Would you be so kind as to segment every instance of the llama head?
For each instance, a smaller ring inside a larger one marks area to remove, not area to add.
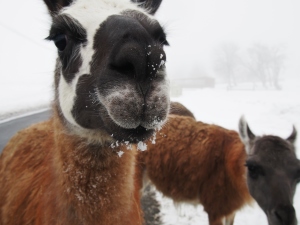
[[[66,0],[44,0],[52,17],[53,21],[48,39],[54,41],[58,51],[58,56],[55,77],[55,83],[56,97],[55,106],[63,122],[69,130],[83,137],[93,137],[92,141],[98,141],[105,136],[110,136],[119,141],[129,141],[134,142],[141,141],[149,137],[153,131],[162,125],[166,119],[169,108],[169,94],[165,71],[165,65],[166,57],[163,46],[168,44],[163,29],[153,15],[160,6],[161,0]]]
[[[247,183],[249,191],[252,196],[266,214],[270,225],[297,225],[297,220],[295,210],[293,206],[293,199],[297,183],[300,181],[300,162],[297,158],[295,152],[295,146],[294,146],[297,134],[295,127],[289,137],[285,139],[272,135],[256,136],[250,129],[245,119],[242,117],[239,124],[239,128],[240,136],[245,145],[248,155],[246,162],[247,172]]]
[[[258,152],[255,152],[256,148],[254,148],[254,144],[255,144],[257,140],[261,139],[261,137],[260,136],[256,136],[251,130],[244,116],[242,116],[239,121],[239,134],[240,138],[244,144],[245,146],[246,151],[248,155],[255,154]],[[297,135],[297,131],[295,127],[293,125],[293,129],[292,132],[289,137],[285,139],[286,140],[280,138],[282,141],[289,145],[291,150],[292,150],[293,154],[295,154],[295,142]]]

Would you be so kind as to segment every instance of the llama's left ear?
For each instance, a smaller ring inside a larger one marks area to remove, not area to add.
[[[50,15],[56,14],[58,12],[64,7],[68,6],[74,1],[72,0],[44,0],[44,3],[47,5],[49,13],[50,13]]]
[[[154,15],[160,6],[160,5],[162,1],[163,0],[131,0],[132,2],[137,3],[138,3],[139,6],[147,10],[148,13]]]
[[[293,130],[292,133],[286,140],[293,144],[294,144],[297,136],[297,131],[295,127],[296,126],[293,126]]]
[[[244,117],[245,116],[242,116],[239,121],[239,134],[242,141],[244,143],[247,154],[249,154],[251,153],[251,149],[255,138],[256,137],[250,129]]]

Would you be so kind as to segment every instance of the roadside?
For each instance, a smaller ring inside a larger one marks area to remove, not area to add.
[[[16,119],[23,117],[24,117],[35,114],[49,110],[50,110],[49,104],[43,104],[45,105],[41,105],[34,107],[24,109],[15,111],[13,111],[6,113],[0,114],[0,124]]]
[[[8,121],[0,123],[0,153],[1,153],[4,147],[9,140],[16,132],[29,126],[32,124],[45,120],[50,117],[51,113],[49,109],[45,109],[42,111],[33,113],[32,111],[30,115],[19,115],[19,118],[14,117],[6,120]]]

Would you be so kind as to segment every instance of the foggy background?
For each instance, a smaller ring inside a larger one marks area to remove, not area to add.
[[[228,90],[243,89],[272,89],[279,90],[284,89],[282,81],[299,77],[300,69],[299,61],[300,57],[300,1],[295,0],[164,0],[156,16],[166,30],[170,47],[166,47],[167,59],[167,70],[171,83],[171,96],[180,96],[183,88],[206,87],[213,88],[216,84],[223,83]],[[43,40],[47,37],[50,24],[50,19],[42,0],[25,0],[8,1],[0,0],[0,31],[1,35],[0,50],[0,95],[0,117],[12,111],[19,111],[26,107],[36,108],[37,106],[44,107],[52,97],[52,81],[56,50],[53,43]],[[24,99],[21,103],[16,100],[20,98]]]
[[[208,0],[203,0],[175,1],[165,0],[157,16],[165,22],[166,28],[171,46],[167,51],[169,76],[173,79],[192,78],[199,78],[198,84],[205,86],[205,79],[201,84],[200,77],[212,77],[217,82],[226,82],[231,89],[243,82],[255,82],[257,87],[281,89],[281,80],[298,77],[300,69],[299,61],[300,57],[300,34],[299,30],[300,26],[300,2],[295,0]],[[250,85],[242,88],[250,88],[254,86]],[[184,85],[191,85],[184,81]],[[208,81],[207,86],[211,86]]]

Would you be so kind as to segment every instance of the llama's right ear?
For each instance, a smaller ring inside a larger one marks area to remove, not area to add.
[[[297,131],[295,127],[296,126],[293,126],[293,130],[292,133],[286,140],[293,144],[294,144],[297,136]]]
[[[62,8],[70,5],[73,1],[74,0],[44,0],[44,1],[48,8],[48,10],[51,16],[52,15],[57,14],[57,12],[59,12]]]
[[[131,0],[132,2],[137,3],[138,3],[139,6],[147,10],[148,13],[154,15],[160,6],[160,5],[162,1],[163,0]]]
[[[250,154],[250,150],[253,142],[256,136],[253,133],[250,129],[244,117],[245,116],[242,116],[239,121],[239,134],[241,139],[245,146],[245,148],[247,152],[247,154]]]

